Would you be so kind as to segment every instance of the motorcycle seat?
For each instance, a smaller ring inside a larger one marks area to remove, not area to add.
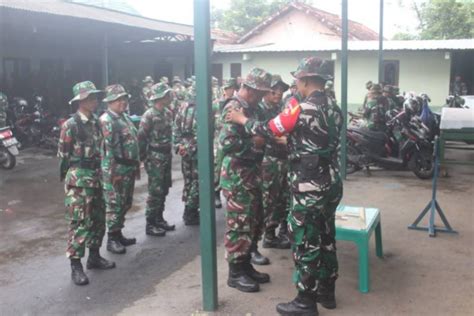
[[[353,131],[363,135],[369,138],[379,141],[385,142],[387,139],[387,137],[385,133],[384,132],[374,131],[364,127],[360,128],[351,129],[353,130]]]

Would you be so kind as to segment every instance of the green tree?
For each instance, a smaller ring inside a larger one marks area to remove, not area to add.
[[[474,37],[474,2],[467,0],[432,0],[415,7],[420,21],[420,39],[449,39],[472,38]]]
[[[243,34],[249,31],[278,10],[292,1],[289,0],[232,0],[228,9],[224,10],[213,8],[211,20],[213,27],[219,28],[224,30],[231,31],[238,34]],[[311,2],[308,0],[292,0],[307,3]]]

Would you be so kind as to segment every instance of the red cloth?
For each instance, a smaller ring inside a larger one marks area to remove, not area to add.
[[[276,136],[282,136],[291,132],[294,128],[298,119],[299,115],[301,111],[301,107],[296,98],[292,97],[286,109],[273,119],[269,123],[269,127]]]

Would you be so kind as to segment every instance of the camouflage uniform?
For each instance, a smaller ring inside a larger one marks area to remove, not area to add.
[[[230,123],[224,123],[220,135],[220,143],[223,154],[222,169],[220,181],[220,185],[227,200],[226,215],[226,231],[224,239],[224,243],[226,250],[226,258],[229,263],[243,263],[249,260],[251,243],[260,236],[261,222],[263,216],[261,206],[261,186],[260,165],[263,158],[263,148],[258,148],[253,141],[251,135],[246,132],[242,126]],[[270,91],[271,75],[261,69],[255,68],[248,75],[244,84],[251,88],[262,91]],[[249,117],[257,119],[257,106],[251,106],[244,100],[237,96],[227,101],[223,109],[222,118],[225,118],[227,112],[232,109],[241,109]]]
[[[0,128],[2,128],[6,126],[7,122],[7,114],[8,100],[6,95],[1,92],[0,93]]]
[[[367,121],[368,128],[373,130],[384,131],[386,127],[385,122],[385,115],[389,108],[389,104],[387,98],[382,95],[382,87],[378,84],[372,84],[369,93],[367,97],[367,101],[365,105],[364,117]]]
[[[135,179],[139,172],[139,151],[138,146],[137,131],[133,123],[126,113],[118,114],[108,109],[100,118],[100,123],[104,139],[101,153],[102,155],[102,168],[103,188],[107,209],[106,213],[107,217],[107,225],[109,233],[120,232],[124,226],[125,216],[132,205],[134,189]],[[121,85],[116,84],[106,87],[106,97],[102,102],[111,102],[123,96],[129,96]]]
[[[300,104],[294,104],[268,123],[260,122],[250,119],[245,125],[246,132],[255,135],[262,135],[269,137],[287,134],[288,139],[290,167],[291,206],[288,222],[295,268],[293,279],[299,291],[306,293],[315,293],[318,287],[318,282],[330,280],[334,282],[338,275],[338,266],[335,243],[335,212],[342,195],[342,182],[339,175],[338,154],[340,132],[342,127],[343,118],[340,110],[335,101],[320,91],[315,91]],[[314,57],[310,57],[302,60],[296,72],[291,73],[297,78],[302,78],[310,76],[320,76],[325,79],[329,77],[326,62]]]
[[[183,194],[182,199],[185,204],[185,211],[183,217],[186,224],[198,224],[199,220],[199,196],[197,144],[197,124],[196,120],[197,110],[194,98],[191,98],[187,103],[183,103],[177,114],[173,128],[175,152],[179,152],[179,148],[184,148],[184,153],[182,156],[182,170],[184,181]]]
[[[169,109],[165,107],[161,110],[153,106],[144,113],[141,120],[138,136],[140,147],[141,158],[144,162],[146,171],[148,175],[148,194],[146,210],[146,216],[147,220],[151,221],[164,222],[163,215],[166,197],[168,195],[171,179],[170,175],[172,155],[171,153],[172,145],[172,114]],[[150,97],[151,102],[164,97],[172,91],[165,83],[158,83],[152,87],[152,93]]]
[[[146,109],[150,107],[148,100],[151,94],[151,86],[146,85],[149,84],[154,84],[154,81],[152,77],[147,75],[143,81],[143,82],[145,85],[142,89],[142,98]]]

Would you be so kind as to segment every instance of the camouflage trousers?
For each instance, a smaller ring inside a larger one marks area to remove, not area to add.
[[[338,182],[327,191],[322,193],[318,192],[292,192],[291,201],[291,208],[288,218],[288,227],[292,248],[293,257],[295,264],[295,270],[293,274],[293,280],[296,286],[299,291],[316,291],[319,280],[328,279],[336,279],[338,275],[338,263],[336,253],[335,228],[335,211],[342,197],[342,182]]]
[[[166,197],[168,195],[171,179],[170,173],[171,169],[171,154],[155,153],[154,156],[146,160],[145,165],[145,169],[148,175],[148,196],[146,202],[146,209],[145,214],[146,218],[155,219],[164,212]]]
[[[120,172],[120,175],[115,175],[111,177],[112,181],[108,182],[104,182],[103,187],[106,206],[106,220],[108,231],[113,232],[119,231],[124,228],[125,215],[132,206],[136,174],[136,170],[128,167],[130,171],[126,172]]]
[[[226,208],[226,230],[224,238],[224,245],[226,249],[226,258],[229,263],[241,263],[248,259],[250,254],[250,247],[253,241],[258,241],[262,231],[263,213],[261,198],[260,177],[260,166],[256,163],[246,166],[242,166],[235,163],[235,159],[225,156],[223,162],[221,180],[221,185],[223,193],[227,201]]]
[[[222,150],[219,148],[220,146],[218,142],[214,142],[214,184],[215,192],[219,192],[220,190],[220,178],[221,170],[222,166],[223,154]]]
[[[85,247],[92,248],[100,248],[105,232],[105,205],[101,188],[94,188],[76,187],[68,186],[66,190],[65,205],[67,209],[66,218],[69,222],[67,249],[66,253],[68,258],[80,258],[84,257],[85,251]]]
[[[265,230],[273,230],[277,228],[282,221],[286,219],[288,212],[289,193],[288,178],[288,161],[278,158],[270,156],[265,156],[262,163],[262,167],[261,171],[262,175],[262,201],[264,213],[264,222]]]
[[[182,170],[184,182],[182,200],[187,208],[192,209],[199,209],[199,187],[197,157],[196,155],[192,156],[193,157],[186,156],[182,158]]]

